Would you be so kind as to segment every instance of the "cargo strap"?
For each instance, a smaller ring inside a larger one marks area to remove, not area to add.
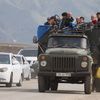
[[[45,52],[39,43],[38,44],[39,47],[43,53]]]

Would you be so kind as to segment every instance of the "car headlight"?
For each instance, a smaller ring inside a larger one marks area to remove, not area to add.
[[[40,64],[41,66],[45,67],[47,64],[47,62],[45,61],[41,61]]]
[[[0,68],[0,72],[6,72],[8,69],[9,68]]]
[[[88,64],[87,62],[82,62],[81,65],[82,68],[86,68]]]

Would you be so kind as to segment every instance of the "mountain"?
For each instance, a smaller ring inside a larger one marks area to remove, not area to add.
[[[99,9],[100,0],[87,0],[89,1],[81,0],[0,0],[0,42],[10,42],[12,41],[17,42],[28,43],[32,43],[32,38],[34,34],[36,34],[37,27],[39,24],[43,24],[46,21],[47,17],[57,14],[61,16],[61,13],[66,11],[71,12],[73,13],[74,17],[79,16],[85,16],[86,18],[86,20],[90,20],[90,16],[100,10]]]

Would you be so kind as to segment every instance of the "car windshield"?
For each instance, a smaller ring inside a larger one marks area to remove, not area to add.
[[[23,50],[19,53],[22,55],[26,57],[33,57],[31,56],[36,57],[37,56],[37,52],[39,51],[36,50]]]
[[[9,55],[1,54],[0,55],[0,64],[10,64],[10,56]]]
[[[86,38],[70,37],[51,37],[48,42],[48,48],[61,48],[59,47],[64,48],[85,48],[83,49],[87,48],[87,42]]]

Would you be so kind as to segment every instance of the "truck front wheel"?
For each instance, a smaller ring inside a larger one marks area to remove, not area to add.
[[[45,80],[46,86],[45,84],[45,89],[48,90],[50,89],[50,78],[48,76]]]
[[[58,87],[58,83],[56,79],[55,81],[51,81],[51,90],[53,91],[57,91]]]
[[[38,86],[39,92],[45,92],[46,86],[45,82],[45,78],[42,76],[38,76]]]
[[[84,89],[85,94],[91,94],[92,88],[92,77],[90,76],[88,76],[85,78]]]

